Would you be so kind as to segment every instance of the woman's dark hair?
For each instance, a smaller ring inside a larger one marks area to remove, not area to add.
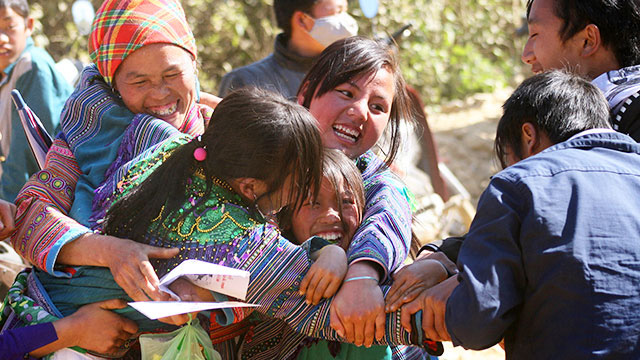
[[[307,110],[277,94],[255,88],[244,88],[233,92],[224,98],[216,108],[207,129],[201,137],[179,147],[139,186],[111,207],[107,214],[105,231],[118,236],[117,229],[127,229],[127,235],[136,240],[144,235],[154,218],[158,216],[163,206],[165,217],[174,214],[188,200],[186,191],[190,177],[196,172],[202,172],[207,183],[206,193],[197,201],[204,201],[211,192],[214,178],[225,181],[245,177],[263,180],[268,186],[268,194],[282,187],[288,176],[292,175],[292,186],[288,192],[294,209],[299,208],[309,193],[317,192],[322,176],[323,146],[315,120]],[[206,146],[207,156],[201,163],[194,159],[194,149]]]
[[[636,0],[554,0],[553,8],[555,15],[563,21],[563,25],[560,31],[560,37],[563,41],[567,41],[590,24],[595,24],[600,32],[603,45],[611,48],[620,66],[626,67],[640,64],[640,2]],[[529,0],[527,4],[527,18],[529,16],[534,0]]]
[[[389,166],[394,160],[400,145],[400,132],[399,125],[401,121],[413,121],[409,100],[406,89],[406,84],[403,77],[393,49],[389,44],[383,42],[362,37],[354,36],[334,42],[323,51],[303,80],[297,94],[302,97],[304,107],[309,108],[314,98],[318,98],[342,84],[354,79],[373,74],[383,68],[393,74],[395,95],[391,106],[389,122],[387,129],[390,133],[390,142],[385,161]]]
[[[336,199],[338,199],[338,210],[344,226],[346,227],[345,221],[342,215],[342,194],[339,186],[342,182],[352,193],[361,217],[363,216],[365,203],[364,187],[361,173],[356,166],[354,162],[350,159],[341,151],[334,149],[325,149],[323,161],[323,178],[327,179],[334,190]],[[289,206],[281,212],[279,219],[280,228],[287,231],[286,237],[293,240],[292,225],[292,217],[295,212]],[[317,193],[312,193],[309,197],[314,198]],[[305,239],[295,239],[298,240],[307,240]],[[359,222],[363,219],[360,217]]]
[[[522,125],[528,122],[532,124],[537,131],[542,131],[549,139],[551,143],[556,144],[567,140],[574,135],[585,130],[597,128],[610,128],[609,121],[609,106],[601,91],[589,81],[579,76],[563,70],[553,70],[530,77],[524,81],[505,102],[503,106],[503,114],[498,124],[494,146],[496,156],[504,169],[507,165],[507,152],[511,150],[518,159],[523,159],[521,146],[522,140]]]
[[[30,11],[29,6],[27,0],[0,0],[0,9],[5,8],[10,8],[16,13],[25,19],[29,17]]]

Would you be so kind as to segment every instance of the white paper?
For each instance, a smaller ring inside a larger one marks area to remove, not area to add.
[[[250,275],[248,271],[231,268],[198,260],[185,260],[160,280],[160,290],[169,293],[176,301],[155,301],[133,302],[128,304],[152,320],[164,317],[206,310],[236,307],[253,307],[259,306],[236,301],[216,302],[194,302],[180,301],[179,297],[168,288],[170,284],[182,276],[198,286],[245,301]]]
[[[257,307],[258,305],[230,301],[226,302],[192,302],[170,301],[146,301],[142,302],[131,302],[128,304],[149,318],[154,320],[159,318],[182,314],[207,310],[228,308],[235,307]]]
[[[250,275],[248,271],[241,270],[214,264],[198,260],[191,259],[184,261],[170,272],[160,279],[160,289],[169,293],[168,286],[177,279],[183,276],[195,285],[245,301]]]

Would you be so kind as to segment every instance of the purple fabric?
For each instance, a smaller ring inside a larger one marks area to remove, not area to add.
[[[2,359],[12,360],[15,359],[24,359],[26,354],[32,351],[56,341],[58,338],[53,323],[44,323],[22,328],[7,330],[0,335],[0,352]],[[36,359],[29,356],[28,359]]]

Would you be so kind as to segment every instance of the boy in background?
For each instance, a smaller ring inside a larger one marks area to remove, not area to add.
[[[54,134],[57,130],[60,114],[66,100],[73,90],[61,74],[56,71],[54,61],[46,51],[35,47],[31,36],[34,26],[34,20],[29,14],[29,6],[26,0],[0,0],[0,199],[13,201],[21,188],[31,175],[37,171],[38,167],[30,149],[17,112],[12,103],[10,94],[13,89],[19,90],[25,101],[38,116],[49,133]]]

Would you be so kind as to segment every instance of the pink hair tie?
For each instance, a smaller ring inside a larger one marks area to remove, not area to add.
[[[196,160],[200,162],[204,161],[206,159],[207,155],[206,146],[202,146],[195,149],[193,155],[195,159]],[[197,139],[200,144],[201,141],[201,137],[199,136],[198,135]]]

